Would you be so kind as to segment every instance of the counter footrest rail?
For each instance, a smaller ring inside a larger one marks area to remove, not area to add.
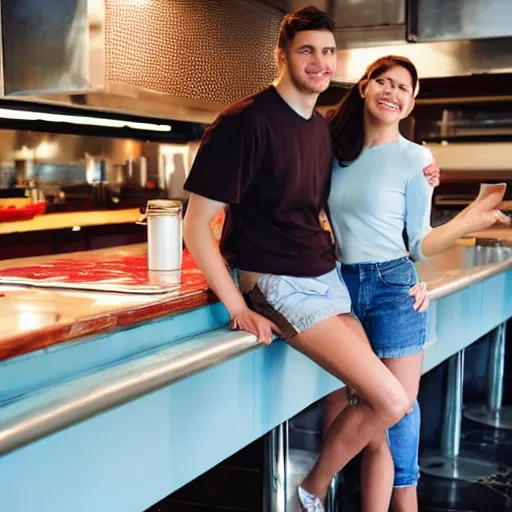
[[[166,348],[157,350],[133,360],[121,363],[98,372],[47,388],[33,395],[0,408],[0,456],[23,446],[115,407],[167,386],[179,380],[258,347],[259,345],[254,335],[241,331],[231,331],[226,328],[222,328],[191,339],[185,339]]]

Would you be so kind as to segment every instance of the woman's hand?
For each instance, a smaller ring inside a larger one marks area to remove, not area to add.
[[[512,219],[497,208],[503,199],[503,193],[498,192],[489,194],[485,197],[476,199],[461,212],[458,217],[463,224],[466,232],[469,233],[486,229],[496,224],[509,225]]]
[[[272,330],[279,335],[281,334],[277,326],[272,322],[263,316],[247,308],[233,315],[231,320],[230,327],[233,330],[243,330],[251,333],[257,336],[258,341],[268,345],[272,342],[273,336]]]
[[[506,184],[488,185],[482,185],[479,196],[463,210],[451,220],[431,230],[423,239],[421,249],[424,256],[428,258],[439,254],[449,249],[460,238],[471,234],[478,231],[484,230],[496,224],[506,225],[510,225],[512,219],[503,213],[498,209],[503,199],[506,189]]]
[[[430,298],[429,300],[428,295],[427,285],[425,282],[421,282],[409,289],[409,293],[414,299],[414,304],[413,306],[416,311],[420,312],[424,312],[428,307],[430,303]]]

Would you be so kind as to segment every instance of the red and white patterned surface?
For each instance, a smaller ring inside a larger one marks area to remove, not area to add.
[[[184,251],[183,256],[181,276],[177,276],[179,280],[170,272],[148,272],[146,255],[111,256],[103,255],[96,258],[85,259],[78,256],[69,255],[26,266],[16,266],[0,269],[0,284],[9,284],[51,288],[59,288],[123,292],[128,293],[145,294],[164,293],[176,290],[183,294],[207,289],[206,281],[188,251]]]

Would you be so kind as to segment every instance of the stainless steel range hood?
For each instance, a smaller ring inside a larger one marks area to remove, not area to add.
[[[106,65],[106,8],[104,0],[24,0],[16,2],[0,0],[2,9],[2,28],[3,44],[2,79],[3,95],[28,100],[77,105],[94,109],[204,123],[210,123],[224,105],[184,98],[131,84],[108,80]]]
[[[422,78],[434,78],[460,76],[483,73],[502,73],[512,71],[512,0],[386,0],[288,0],[274,0],[287,6],[290,11],[309,5],[313,5],[328,12],[336,22],[336,39],[339,50],[337,76],[349,81],[358,79],[363,73],[367,65],[375,59],[385,54],[397,54],[407,56],[415,62]]]
[[[381,56],[393,54],[407,57],[415,63],[421,79],[434,78],[460,77],[479,74],[512,73],[512,38],[497,39],[467,40],[463,41],[446,41],[410,44],[403,44],[365,48],[356,48],[340,50],[338,54],[337,76],[349,80],[357,81],[363,74],[368,64]]]
[[[512,2],[507,0],[336,0],[273,0],[290,11],[309,5],[313,5],[329,13],[336,23],[336,36],[338,47],[342,49],[396,44],[410,42],[427,42],[454,41],[512,37]]]
[[[227,104],[255,91],[275,78],[275,66],[272,52],[282,12],[269,6],[253,4],[248,0],[217,0],[213,3],[197,0],[50,0],[0,0],[2,19],[2,92],[5,96],[77,105],[103,110],[205,123],[210,123]],[[255,21],[247,27],[247,18]]]
[[[103,87],[57,91],[46,90],[21,92],[14,95],[18,98],[34,101],[40,101],[52,103],[73,105],[102,111],[123,113],[151,117],[194,122],[209,125],[226,105],[209,103],[203,101],[181,98],[168,94],[140,87],[135,85],[106,81]]]
[[[486,10],[471,10],[477,0],[453,0],[450,20],[467,20],[456,25],[436,24],[435,11],[427,9],[428,5],[436,5],[439,12],[449,12],[436,0],[382,0],[387,9],[374,9],[375,0],[53,0],[0,0],[2,35],[0,92],[7,97],[76,105],[93,109],[204,123],[210,123],[224,106],[265,86],[275,78],[274,46],[283,12],[312,4],[332,13],[340,28],[336,34],[340,45],[337,79],[342,82],[357,80],[370,60],[386,53],[397,53],[412,57],[423,77],[461,76],[470,73],[494,73],[512,71],[512,37],[501,37],[512,30],[506,23],[479,30],[479,16],[497,23],[499,16],[490,17]],[[416,36],[412,38],[414,21],[409,19],[413,3],[417,7]],[[509,9],[510,0],[489,0],[489,4]],[[354,33],[366,40],[365,48],[355,47]],[[473,28],[469,24],[471,11],[477,14]]]

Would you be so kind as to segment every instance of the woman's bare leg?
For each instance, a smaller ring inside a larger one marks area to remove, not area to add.
[[[390,451],[386,433],[381,433],[371,441],[364,450],[361,462],[361,474],[360,478],[361,496],[361,508],[362,512],[388,512],[393,491],[394,473],[394,465],[392,456]]]
[[[416,400],[418,393],[423,361],[423,353],[415,355],[401,358],[383,359],[384,364],[387,366],[403,385],[408,395],[409,399],[412,403]],[[391,503],[391,510],[394,512],[418,512],[417,487],[414,485],[409,487],[394,488]]]
[[[382,363],[374,353],[358,320],[350,315],[339,315],[325,320],[292,338],[289,343],[357,392],[358,396],[363,399],[358,406],[345,408],[334,420],[326,433],[320,456],[312,471],[303,482],[303,488],[324,500],[330,482],[335,473],[341,469],[375,437],[400,420],[409,408],[409,399],[404,389],[396,378]]]
[[[388,512],[389,500],[387,493],[393,486],[395,468],[387,437],[381,435],[370,442],[363,454],[361,472],[361,495],[363,512],[370,511],[374,512],[381,511]],[[402,358],[382,359],[383,363],[387,366],[398,379],[404,387],[411,403],[415,402],[418,392],[423,358],[423,354],[419,354]],[[415,484],[407,487],[393,488],[391,499],[391,511],[396,512],[418,512],[417,489]],[[414,443],[417,439],[407,439],[408,442]],[[401,428],[398,423],[393,429]],[[405,417],[401,421],[406,421],[410,418]]]

